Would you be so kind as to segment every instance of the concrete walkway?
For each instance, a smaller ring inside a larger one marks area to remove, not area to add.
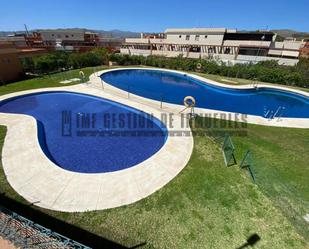
[[[128,68],[119,68],[103,70],[92,75],[91,74],[90,81],[94,87],[94,84],[98,89],[102,89],[102,86],[104,86],[104,91],[120,96],[126,97],[128,93],[110,85],[106,82],[102,81],[99,76],[110,71],[136,69],[141,70],[157,70],[176,73],[183,75],[185,74],[206,84],[210,84],[226,88],[239,89],[252,89],[256,86],[248,85],[237,85],[237,86],[224,84],[196,75],[185,72],[172,70],[168,69],[162,69],[150,68],[130,67]],[[251,115],[245,115],[246,117],[245,121],[248,123],[261,125],[268,126],[283,127],[298,128],[309,128],[309,118],[279,118],[270,119],[259,116]],[[227,112],[218,110],[207,109],[203,108],[195,108],[195,112],[201,114],[206,114],[216,118],[238,121],[241,122],[240,117],[240,113]],[[309,97],[309,93],[300,90],[288,88],[283,86],[271,86],[264,84],[258,84],[257,88],[263,88],[276,89],[291,92],[305,96]],[[141,103],[159,108],[161,104],[159,101],[152,100],[138,96],[130,93],[130,99]],[[168,103],[163,103],[163,110],[167,110],[173,113],[178,113],[183,110],[184,107],[181,105],[172,104]]]
[[[11,186],[22,196],[32,204],[49,209],[68,212],[77,212],[112,208],[136,202],[150,195],[161,188],[174,178],[185,166],[189,160],[193,149],[193,137],[186,135],[191,132],[189,126],[183,126],[183,117],[178,114],[183,108],[183,106],[159,102],[128,93],[103,82],[99,76],[107,70],[91,74],[89,83],[66,87],[31,90],[0,96],[0,100],[29,93],[48,91],[70,91],[88,94],[109,99],[144,111],[152,114],[162,121],[162,113],[174,113],[173,127],[168,131],[183,131],[183,136],[169,136],[165,144],[155,155],[135,166],[121,171],[98,174],[84,174],[67,171],[50,162],[42,151],[38,142],[36,120],[32,117],[25,115],[0,113],[0,124],[8,126],[8,130],[3,149],[2,160],[4,171]],[[248,115],[247,122],[264,125],[309,128],[309,119],[295,119],[283,118],[279,120],[269,120],[261,117]],[[218,113],[225,114],[229,118],[232,113],[196,108],[196,112],[211,114]],[[206,82],[204,78],[194,75],[189,76],[196,78]],[[220,85],[221,84],[207,79],[207,83]],[[236,88],[247,88],[242,86],[232,86]],[[282,87],[273,87],[280,89],[286,89]],[[292,91],[301,92],[296,90]]]
[[[77,212],[112,208],[132,203],[142,199],[148,196],[161,188],[174,178],[185,166],[189,160],[193,149],[193,141],[189,127],[182,127],[182,121],[180,115],[174,115],[173,128],[168,128],[169,131],[182,131],[186,133],[182,136],[169,136],[164,146],[154,155],[136,166],[123,170],[114,172],[97,174],[85,174],[68,171],[59,167],[49,160],[42,151],[37,138],[37,130],[36,121],[33,117],[25,115],[0,113],[0,124],[9,127],[5,140],[2,156],[3,167],[8,181],[15,190],[29,202],[41,207],[54,210],[68,212]],[[29,93],[48,91],[70,91],[88,94],[112,100],[150,113],[161,121],[163,109],[154,108],[114,94],[108,93],[86,84],[81,84],[73,86],[58,88],[50,88],[25,91],[1,96],[0,100]]]

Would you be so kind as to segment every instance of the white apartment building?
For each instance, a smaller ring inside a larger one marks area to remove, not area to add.
[[[205,59],[210,58],[232,64],[239,63],[254,63],[266,60],[277,60],[279,64],[290,65],[295,65],[298,61],[300,52],[300,48],[304,45],[302,42],[289,40],[281,42],[276,42],[276,34],[268,31],[244,32],[240,32],[235,29],[217,28],[194,28],[190,29],[167,29],[164,34],[147,36],[141,34],[141,38],[127,38],[121,49],[121,53],[132,55],[154,55],[170,57],[174,57],[181,56],[189,58],[200,58]]]
[[[39,30],[35,33],[38,33],[41,38],[42,42],[47,45],[54,45],[59,43],[63,45],[69,45],[73,46],[80,45],[80,46],[90,44],[92,45],[97,43],[99,40],[99,34],[97,33],[90,32],[85,29],[47,29],[43,30]]]
[[[42,40],[46,42],[50,42],[58,40],[67,41],[84,41],[84,36],[85,32],[84,30],[64,29],[55,29],[53,30],[38,30],[42,37]]]

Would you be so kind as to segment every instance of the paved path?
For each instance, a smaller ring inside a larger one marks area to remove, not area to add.
[[[309,128],[309,118],[279,118],[272,119],[264,118],[259,116],[251,115],[246,115],[246,122],[254,124],[269,126],[285,127],[304,128]],[[224,84],[196,75],[185,72],[178,71],[167,69],[143,68],[125,68],[125,70],[132,69],[147,70],[157,70],[178,73],[182,75],[185,74],[202,82],[205,82],[205,84],[211,84],[222,87],[226,88],[241,89],[251,89],[255,87],[252,85],[237,85],[237,86]],[[240,113],[235,113],[216,110],[201,108],[195,108],[195,112],[201,114],[206,114],[216,118],[240,121]],[[309,93],[297,89],[293,89],[282,86],[278,86],[274,85],[272,86],[264,84],[258,84],[258,88],[265,88],[276,89],[291,92],[309,97]],[[123,68],[117,68],[111,69],[103,70],[92,75],[90,80],[92,84],[97,86],[97,88],[102,90],[102,81],[98,76],[106,72],[117,70],[124,70]],[[152,106],[158,107],[160,106],[160,102],[141,97],[130,93],[130,98],[141,103]],[[104,91],[112,93],[119,96],[125,97],[128,95],[126,91],[123,91],[104,82]],[[170,111],[168,112],[178,113],[183,110],[183,106],[174,104],[167,103],[163,103],[163,109]]]
[[[41,207],[54,210],[68,212],[78,212],[111,208],[133,203],[150,195],[161,188],[174,178],[186,165],[190,158],[193,148],[193,137],[187,135],[191,133],[190,127],[182,127],[182,120],[180,115],[175,115],[172,129],[168,127],[168,131],[183,131],[187,133],[183,136],[168,136],[167,140],[164,145],[156,154],[139,164],[127,169],[118,171],[98,174],[86,174],[73,172],[62,169],[49,160],[42,151],[37,138],[37,126],[36,121],[33,117],[25,115],[0,113],[0,123],[8,127],[2,154],[2,163],[7,179],[12,187],[29,202]],[[89,94],[118,102],[152,114],[161,121],[161,113],[168,111],[152,107],[118,95],[104,92],[100,89],[83,84],[73,86],[58,88],[40,89],[15,93],[0,97],[2,99],[28,93],[47,91],[71,91]]]
[[[74,212],[112,208],[132,203],[147,197],[164,186],[181,172],[189,160],[193,149],[193,138],[189,136],[169,136],[165,144],[155,155],[135,166],[121,171],[98,174],[84,174],[67,171],[50,162],[42,151],[37,138],[37,127],[35,118],[25,115],[0,113],[0,124],[8,126],[8,130],[3,149],[2,160],[4,171],[11,186],[22,196],[32,204],[49,209],[68,212]],[[11,97],[30,93],[46,91],[71,91],[88,94],[112,100],[144,111],[152,114],[159,119],[162,119],[161,113],[174,113],[173,129],[169,127],[169,131],[178,130],[191,133],[190,128],[182,125],[183,118],[179,114],[183,106],[165,103],[148,99],[125,92],[106,83],[102,83],[99,75],[108,70],[104,70],[90,76],[90,83],[58,88],[51,88],[31,90],[0,96],[0,100]],[[309,127],[308,119],[293,119],[283,118],[279,121],[275,120],[268,120],[261,117],[248,115],[247,121],[251,123],[274,126],[298,127],[302,128]],[[196,108],[196,112],[208,114],[221,113],[228,117],[232,113]],[[194,75],[190,76],[206,82],[204,78]],[[252,88],[252,86],[232,86],[236,88]],[[207,79],[208,83],[219,85],[221,84]],[[286,88],[280,87],[273,88],[284,89]]]

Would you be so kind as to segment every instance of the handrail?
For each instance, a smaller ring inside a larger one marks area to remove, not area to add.
[[[278,113],[281,109],[283,107],[279,106],[273,116],[274,119]]]
[[[253,88],[258,89],[258,81],[254,80],[252,83]]]
[[[282,107],[281,110],[280,114],[278,116],[277,114],[275,118],[277,118],[277,121],[281,121],[280,120],[284,112],[285,108],[286,107]]]
[[[163,100],[165,99],[165,95],[162,92],[156,93],[152,91],[144,89],[142,89],[142,91],[147,92],[151,95],[150,96],[156,97],[155,98],[156,100],[160,102],[160,109],[164,108],[163,107]],[[137,95],[138,97],[138,93],[134,93],[133,90],[134,90],[134,86],[133,86],[129,84],[128,83],[125,91],[127,92],[127,98],[131,98],[131,94]]]

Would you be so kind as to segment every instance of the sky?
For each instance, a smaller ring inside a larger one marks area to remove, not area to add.
[[[52,28],[71,28],[76,27],[83,28],[109,30],[115,29],[140,32],[161,32],[168,28],[216,27],[236,28],[240,30],[277,29],[291,29],[309,32],[309,4],[308,0],[226,0],[157,0],[153,1],[121,0],[108,1],[104,0],[90,0],[86,1],[76,0],[51,0],[45,1],[32,0],[28,1],[24,0],[10,0],[1,2],[0,13],[0,31],[12,31],[23,30],[26,23],[29,29]]]

